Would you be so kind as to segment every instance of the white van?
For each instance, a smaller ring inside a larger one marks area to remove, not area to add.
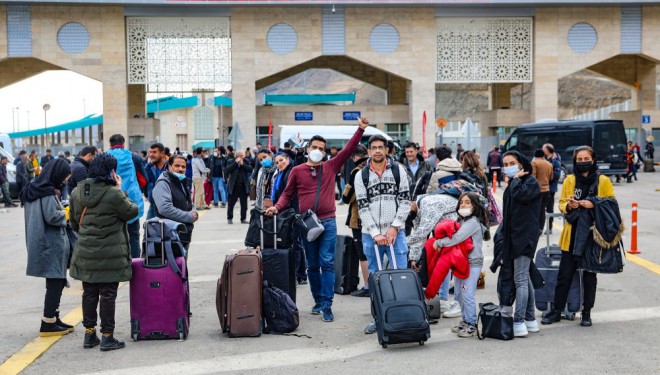
[[[281,130],[279,139],[280,141],[279,147],[283,148],[285,142],[289,142],[293,148],[298,142],[298,140],[309,141],[315,135],[319,135],[326,139],[327,143],[327,148],[336,147],[341,148],[347,143],[354,134],[357,129],[357,125],[353,126],[341,126],[343,125],[331,126],[307,125],[308,126],[292,125],[280,125]],[[366,145],[369,137],[376,134],[381,135],[391,142],[392,138],[384,132],[372,126],[368,126],[361,140],[362,144]],[[400,149],[399,145],[395,141],[395,148]]]

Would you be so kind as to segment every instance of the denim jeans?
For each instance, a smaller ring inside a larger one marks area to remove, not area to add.
[[[378,246],[379,254],[376,255],[375,247],[375,241],[371,235],[362,233],[362,238],[363,250],[367,258],[369,273],[373,273],[379,270],[376,256],[380,256],[381,262],[382,262],[384,253],[390,257],[390,251],[389,246]],[[397,269],[403,269],[407,268],[408,247],[405,236],[405,230],[399,230],[395,242],[393,246],[394,250],[394,256],[396,260]],[[390,259],[390,265],[394,265]]]
[[[224,178],[220,177],[212,177],[213,191],[213,203],[217,205],[220,197],[220,202],[225,205],[227,204],[227,189],[226,184]]]
[[[303,238],[303,244],[307,258],[308,267],[307,269],[309,284],[315,303],[320,304],[324,308],[332,305],[334,295],[335,273],[335,251],[337,232],[336,218],[320,220],[326,230],[314,241],[310,242]]]
[[[441,300],[449,301],[449,292],[451,280],[451,272],[449,272],[440,287],[438,295]],[[456,293],[455,295],[455,300],[458,300],[457,299]],[[454,292],[455,294],[456,292],[456,288],[454,288]],[[424,251],[426,250],[421,250]]]
[[[456,297],[456,299],[460,304],[462,311],[462,320],[476,327],[477,317],[475,297],[477,286],[477,282],[481,272],[481,266],[477,267],[470,267],[470,274],[468,278],[464,279],[455,278],[454,283],[454,288],[455,292],[460,291]]]
[[[516,289],[515,311],[514,318],[514,323],[520,323],[524,321],[535,321],[535,305],[534,290],[529,273],[529,270],[532,259],[526,256],[520,256],[514,260],[514,281]]]
[[[139,258],[141,250],[140,243],[140,221],[139,219],[134,222],[127,225],[130,246],[131,258]]]

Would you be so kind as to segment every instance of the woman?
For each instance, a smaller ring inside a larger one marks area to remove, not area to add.
[[[271,194],[272,204],[276,204],[286,187],[290,173],[293,168],[290,157],[286,153],[280,152],[275,155],[275,162],[276,170],[272,177],[272,185]],[[299,229],[297,225],[293,225],[292,244],[291,248],[295,255],[296,259],[296,276],[298,284],[307,284],[306,260],[303,246],[300,237]],[[297,197],[294,197],[290,206],[297,211],[298,207]],[[262,168],[263,170],[263,161]]]
[[[61,321],[59,315],[59,308],[62,291],[67,283],[66,275],[70,249],[66,229],[66,214],[60,200],[61,192],[67,180],[71,174],[70,166],[65,160],[57,159],[48,163],[37,177],[20,192],[21,203],[24,207],[26,243],[28,255],[26,274],[30,276],[46,278],[46,291],[43,314],[40,331],[41,337],[63,335],[73,331],[74,327]]]
[[[115,324],[114,318],[115,304],[119,282],[129,281],[132,276],[130,247],[126,223],[138,214],[138,208],[120,188],[122,179],[114,171],[117,167],[117,159],[110,154],[102,153],[91,162],[87,179],[79,183],[72,193],[70,203],[72,228],[78,232],[78,239],[71,262],[70,274],[74,278],[82,281],[83,287],[82,303],[85,332],[83,348],[88,349],[100,345],[100,351],[106,351],[124,348],[124,342],[115,339],[113,335]],[[102,340],[97,337],[95,327],[97,323],[97,305],[100,305],[100,312]]]
[[[272,152],[266,148],[259,151],[257,157],[261,166],[259,169],[256,180],[256,197],[255,208],[261,210],[265,210],[273,205],[272,194],[273,175],[277,169],[273,162]]]
[[[599,174],[597,170],[595,153],[591,147],[581,146],[576,149],[573,156],[574,169],[575,173],[566,177],[563,183],[559,204],[560,211],[566,215],[570,212],[593,209],[594,205],[588,198],[596,195],[602,198],[615,198],[612,183],[608,177]],[[560,238],[560,245],[562,252],[555,292],[554,309],[542,320],[542,324],[550,324],[561,321],[561,314],[565,307],[569,290],[576,270],[580,265],[581,258],[574,255],[574,252],[582,254],[584,250],[578,252],[574,247],[576,222],[570,223],[566,219]],[[596,273],[582,271],[583,293],[583,307],[580,325],[587,327],[592,325],[590,314],[595,302],[597,282]]]
[[[488,182],[487,177],[484,171],[481,167],[479,157],[474,151],[465,151],[462,155],[461,165],[463,172],[475,180],[475,184],[480,188],[480,192],[483,197],[487,197]]]
[[[514,337],[524,337],[530,332],[538,332],[539,328],[535,316],[534,290],[530,276],[529,269],[533,259],[540,234],[539,227],[539,212],[541,208],[541,196],[539,184],[535,177],[531,174],[532,168],[530,161],[517,151],[507,151],[503,157],[503,173],[509,177],[510,181],[504,193],[503,202],[503,219],[500,225],[504,239],[504,261],[513,263],[513,274],[515,291]]]

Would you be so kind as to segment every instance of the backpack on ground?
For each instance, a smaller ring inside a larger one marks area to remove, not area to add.
[[[299,325],[300,318],[298,308],[288,294],[281,290],[264,281],[262,295],[262,312],[264,321],[263,328],[263,332],[268,333],[283,334],[295,331]]]

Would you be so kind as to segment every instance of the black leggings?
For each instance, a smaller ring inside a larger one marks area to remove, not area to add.
[[[576,261],[576,258],[569,252],[563,250],[559,268],[556,288],[555,291],[555,310],[563,311],[567,302],[568,295],[574,275],[579,265]],[[590,312],[595,303],[597,283],[596,273],[584,271],[582,273],[583,295],[583,312]]]
[[[46,318],[50,318],[59,317],[59,307],[63,288],[65,287],[66,283],[66,279],[60,279],[46,278],[46,291],[44,305],[44,309],[43,316]]]

